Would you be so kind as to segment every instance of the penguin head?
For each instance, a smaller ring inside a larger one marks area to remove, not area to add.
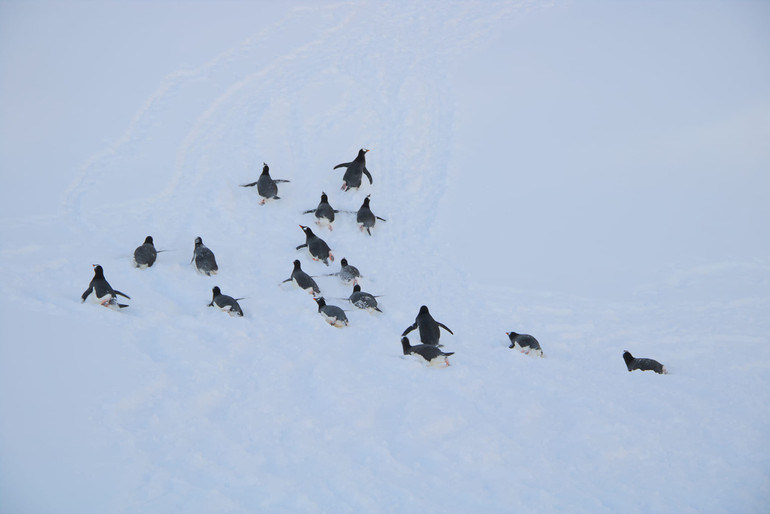
[[[97,264],[93,264],[94,272],[94,278],[97,278],[104,279],[104,275],[102,266]]]
[[[507,334],[511,343],[509,347],[510,348],[514,348],[515,344],[514,340],[518,334],[515,332],[506,332],[506,336]]]
[[[427,306],[423,305],[423,307],[422,305],[419,311],[419,314],[429,314],[429,311]]]
[[[367,195],[364,199],[362,206],[368,208],[369,206],[370,199],[370,195]]]
[[[635,359],[634,358],[631,353],[626,350],[625,352],[624,350],[623,356],[624,360],[627,365],[633,361]]]
[[[364,160],[365,158],[365,154],[370,150],[368,149],[363,149],[363,148],[359,150],[357,157],[357,159]]]
[[[403,352],[404,355],[408,355],[410,352],[410,348],[411,348],[409,340],[407,337],[402,337],[401,340]]]
[[[321,197],[321,202],[326,203],[328,203],[328,197],[325,192],[322,192]]]
[[[347,262],[346,258],[342,258],[340,262],[341,266],[341,267],[345,268],[344,267],[348,266],[348,260]]]
[[[269,168],[267,164],[265,163],[263,163],[263,167],[262,174],[268,174],[269,172]]]
[[[318,305],[319,311],[319,313],[322,307],[326,306],[326,303],[324,297],[314,297],[314,299]]]
[[[300,270],[301,268],[301,264],[299,260],[293,260],[294,270]]]
[[[195,242],[195,246],[196,248],[201,246],[203,245],[201,237],[196,237]]]
[[[353,290],[355,292],[360,292],[361,290],[361,288],[359,284],[355,284]]]
[[[217,296],[221,295],[221,291],[219,287],[218,286],[214,286],[212,289],[213,297],[217,297]]]
[[[152,236],[147,236],[144,242],[144,244],[154,245],[153,244],[153,240]]]
[[[308,237],[312,237],[314,234],[310,228],[306,226],[299,225],[299,226]]]

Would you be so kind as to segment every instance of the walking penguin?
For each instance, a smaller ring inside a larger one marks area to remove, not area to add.
[[[134,252],[133,262],[135,267],[142,269],[145,269],[152,266],[156,259],[158,253],[154,246],[153,240],[152,236],[147,236],[143,244],[136,248]]]
[[[193,257],[191,262],[194,262],[197,271],[202,274],[209,276],[216,274],[218,270],[218,268],[215,257],[213,252],[203,244],[201,237],[196,237]]]
[[[357,189],[361,186],[362,180],[362,174],[365,174],[371,184],[373,183],[371,174],[367,169],[365,155],[369,150],[367,149],[360,149],[356,158],[351,162],[338,164],[334,168],[346,167],[347,169],[343,177],[343,183],[341,189],[345,191],[352,189]]]
[[[371,230],[374,226],[377,220],[386,221],[385,219],[374,215],[370,208],[370,195],[367,195],[357,213],[357,222],[361,231],[366,230],[369,235],[372,236]]]
[[[439,327],[443,328],[451,334],[454,334],[448,327],[441,323],[436,321],[430,314],[427,306],[423,305],[415,319],[415,323],[406,329],[401,335],[402,337],[417,328],[419,328],[420,339],[423,344],[435,346],[439,346],[440,332]]]
[[[332,208],[328,201],[328,197],[326,193],[322,192],[320,201],[317,207],[303,212],[303,214],[314,213],[316,220],[316,224],[320,226],[327,226],[332,231],[332,224],[335,219],[335,213],[340,212]]]
[[[314,279],[301,269],[301,264],[299,260],[294,260],[293,263],[294,267],[290,277],[282,282],[283,283],[291,281],[300,288],[311,294],[320,294],[320,289]]]
[[[105,307],[120,308],[128,307],[128,305],[117,303],[116,294],[130,299],[128,295],[112,288],[105,278],[102,266],[94,263],[94,275],[87,290],[81,295],[82,303],[86,301],[86,299],[90,297],[95,301]]]
[[[327,243],[323,240],[314,234],[310,228],[305,226],[300,225],[298,226],[302,229],[306,236],[306,242],[303,244],[296,247],[297,251],[298,250],[306,246],[313,260],[320,260],[329,267],[329,261],[334,261],[334,257]]]
[[[262,198],[259,205],[264,205],[267,199],[281,199],[277,195],[278,192],[277,183],[286,183],[290,182],[289,180],[277,179],[271,179],[269,172],[269,168],[267,164],[263,162],[263,169],[262,173],[257,181],[252,183],[241,185],[241,187],[252,187],[256,185],[258,193]]]

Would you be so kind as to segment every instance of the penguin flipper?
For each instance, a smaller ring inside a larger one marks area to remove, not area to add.
[[[114,290],[113,288],[113,292],[117,295],[118,295],[122,296],[128,299],[130,299],[131,298],[127,295],[117,290]]]
[[[253,182],[248,184],[240,185],[240,187],[252,187],[258,184],[256,183],[258,182]]]
[[[303,211],[302,215],[303,214],[305,214],[314,213],[316,209],[311,209],[309,210]]]
[[[383,221],[387,221],[387,220],[378,216],[376,216],[376,219]]]
[[[342,163],[337,165],[332,169],[336,169],[342,167],[349,167],[352,163],[353,162],[349,162],[347,163]]]
[[[366,176],[371,184],[373,184],[372,176],[371,175],[369,171],[368,171],[365,166],[363,169],[363,172]]]
[[[300,245],[296,247],[296,250],[299,250],[300,249],[308,246],[306,242],[305,244]]]
[[[290,180],[282,179],[274,179],[274,182],[277,183],[290,183]]]
[[[401,337],[403,337],[407,335],[410,332],[414,330],[418,327],[418,323],[416,321],[415,323],[406,329],[401,335]]]
[[[82,299],[81,303],[85,302],[86,298],[91,294],[93,290],[93,286],[89,286],[89,288],[82,294],[81,299]]]
[[[437,325],[443,328],[451,334],[454,335],[452,331],[446,326],[442,323],[441,322],[437,322]]]

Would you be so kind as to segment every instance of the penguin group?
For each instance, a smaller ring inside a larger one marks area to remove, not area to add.
[[[430,367],[449,367],[449,358],[456,352],[445,352],[440,341],[441,329],[454,336],[450,328],[433,318],[427,306],[422,304],[413,323],[402,332],[400,339],[403,356],[413,356]],[[318,312],[326,323],[337,328],[349,326],[350,322],[344,310],[339,306],[328,304],[314,278],[303,270],[300,259],[294,259],[291,274],[282,283],[290,282],[313,297]],[[317,208],[305,210],[302,214],[314,214],[316,225],[332,231],[337,213],[355,213],[358,227],[370,236],[378,220],[385,223],[386,219],[374,214],[370,206],[371,194],[367,194],[358,211],[343,211],[332,208],[327,193],[322,192]],[[363,277],[358,268],[349,264],[347,258],[341,258],[339,271],[325,275],[338,277],[345,286],[353,286],[353,292],[345,299],[358,309],[373,313],[382,313],[375,295],[361,290],[359,280]],[[129,299],[128,295],[112,288],[106,279],[102,265],[93,264],[94,274],[86,290],[81,296],[82,303],[89,299],[103,306],[118,310],[129,306],[118,301],[118,296]],[[344,192],[359,190],[364,184],[363,177],[373,186],[373,178],[366,166],[366,155],[370,150],[362,148],[354,160],[336,165],[333,169],[346,168],[340,189]],[[336,260],[332,248],[307,225],[298,224],[305,237],[305,242],[295,247],[297,251],[305,249],[311,260],[328,266]],[[263,163],[262,172],[257,181],[239,185],[245,188],[256,186],[260,206],[279,199],[278,184],[291,182],[284,179],[274,179],[270,176],[268,164]],[[199,274],[209,277],[216,275],[219,270],[214,252],[204,244],[199,235],[195,238],[191,263]],[[545,357],[539,341],[532,335],[506,331],[511,348],[529,356]],[[243,317],[245,313],[238,302],[243,299],[223,294],[219,286],[211,288],[211,301],[207,304],[235,317]],[[142,270],[152,267],[163,250],[156,250],[152,236],[147,236],[142,244],[134,250],[132,265]],[[630,352],[624,351],[622,355],[628,371],[639,370],[667,374],[666,367],[654,359],[633,357]],[[420,344],[412,345],[407,335],[414,330],[418,332]]]

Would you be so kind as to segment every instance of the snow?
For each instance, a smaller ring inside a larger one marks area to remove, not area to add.
[[[764,512],[770,504],[770,274],[769,204],[770,73],[766,35],[770,9],[763,3],[331,2],[223,3],[3,2],[0,6],[0,266],[0,512]],[[441,334],[452,365],[437,370],[401,353],[400,335],[424,305],[456,334]],[[314,209],[323,190],[335,208],[355,212],[369,193],[377,214],[385,219],[370,236],[359,231],[353,214],[339,213],[333,231],[316,230],[305,210]],[[294,258],[315,278],[328,302],[347,309],[349,327],[326,325],[311,297],[288,281]],[[102,264],[109,284],[132,297],[120,312],[79,301],[93,274],[92,264]],[[333,275],[343,256],[360,268],[362,289],[377,296],[382,312],[372,315],[345,302],[352,290]],[[359,148],[370,148],[366,162],[375,182],[354,192],[340,192],[343,171],[332,166],[353,160]],[[337,257],[329,268],[294,248],[306,241],[299,224],[310,224]],[[281,180],[279,200],[260,205],[256,192],[238,185],[256,181],[264,161]],[[189,261],[198,235],[215,254],[220,270],[213,278],[197,274]],[[507,348],[509,330],[535,335],[547,356],[539,360]],[[239,300],[246,316],[236,319],[208,306],[213,285]],[[132,267],[132,253],[150,234],[163,253],[146,271]],[[626,371],[622,351],[663,362],[670,375]]]

